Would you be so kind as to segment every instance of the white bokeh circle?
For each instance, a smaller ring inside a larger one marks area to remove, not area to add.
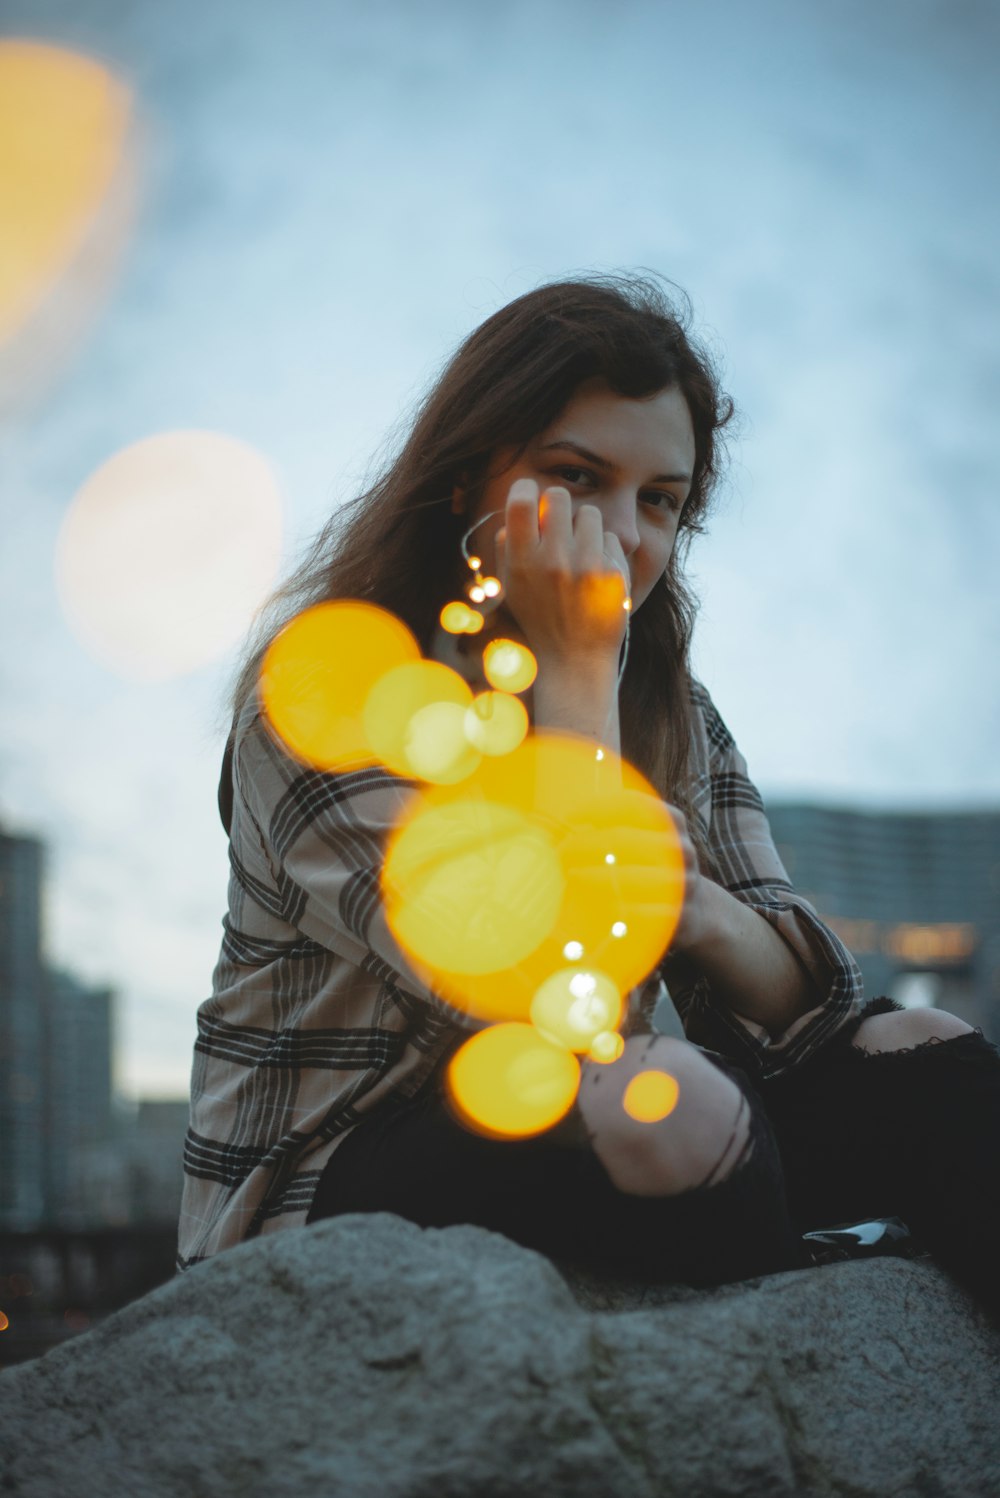
[[[56,558],[57,588],[67,619],[85,647],[114,672],[130,680],[155,681],[181,676],[219,657],[239,640],[276,581],[282,545],[282,504],[278,483],[266,459],[250,446],[227,435],[204,431],[175,431],[146,438],[118,452],[91,475],[74,498],[60,529]]]

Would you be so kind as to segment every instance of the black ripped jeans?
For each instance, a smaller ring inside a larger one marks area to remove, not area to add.
[[[344,1213],[388,1211],[432,1228],[467,1222],[490,1228],[542,1253],[624,1273],[704,1287],[812,1264],[801,1241],[802,1232],[870,1217],[899,1216],[941,1264],[1000,1315],[1000,1054],[979,1031],[901,1051],[865,1054],[849,1043],[867,1016],[901,1008],[885,998],[875,1000],[806,1063],[780,1078],[754,1085],[744,1070],[712,1052],[705,1054],[743,1090],[751,1107],[751,1131],[742,1155],[724,1181],[670,1196],[638,1197],[616,1189],[580,1129],[560,1127],[526,1140],[496,1141],[471,1133],[454,1121],[440,1091],[429,1091],[394,1114],[359,1125],[334,1154],[321,1179],[308,1221]]]

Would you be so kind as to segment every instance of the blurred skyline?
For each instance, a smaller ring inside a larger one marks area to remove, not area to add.
[[[55,962],[121,993],[117,1083],[128,1096],[186,1090],[197,1006],[208,993],[226,899],[226,842],[214,808],[228,684],[237,655],[170,683],[130,685],[87,656],[58,607],[53,571],[57,529],[76,491],[123,446],[174,429],[209,429],[253,445],[275,470],[285,499],[286,565],[339,501],[351,494],[460,339],[500,305],[545,280],[590,270],[656,269],[685,289],[740,413],[710,533],[694,545],[690,568],[703,602],[693,658],[766,797],[894,806],[970,806],[1000,803],[1000,610],[997,606],[1000,276],[996,166],[1000,13],[994,5],[843,1],[823,7],[716,0],[696,6],[534,0],[486,9],[443,3],[174,5],[4,0],[0,36],[29,36],[96,55],[133,89],[138,113],[136,223],[103,307],[48,379],[0,414],[0,695],[0,822],[44,837],[51,850],[47,933]]]

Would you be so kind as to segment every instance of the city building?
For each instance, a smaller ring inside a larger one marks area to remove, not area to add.
[[[29,1231],[45,1226],[80,1226],[93,1219],[82,1191],[81,1162],[86,1152],[112,1139],[112,992],[105,987],[93,988],[67,973],[51,971],[45,961],[43,930],[44,847],[39,839],[0,831],[0,1140],[0,1230]]]
[[[766,808],[776,844],[796,889],[808,897],[860,962],[868,996],[888,994],[910,1007],[932,1005],[952,1012],[974,1026],[981,1026],[988,1038],[1000,1041],[1000,811],[874,811],[779,802]]]
[[[183,1182],[183,1146],[189,1118],[188,1099],[141,1099],[136,1103],[117,1102],[114,1138],[92,1144],[78,1152],[75,1169],[77,1189],[87,1204],[89,1222],[116,1227],[137,1227],[143,1225],[168,1225],[175,1229],[179,1217]]]
[[[48,974],[44,1028],[46,1176],[45,1186],[46,1220],[50,1225],[84,1226],[94,1219],[93,1205],[87,1200],[81,1166],[84,1154],[111,1141],[116,1131],[112,1109],[113,991],[106,987],[93,987],[62,971]]]
[[[14,1229],[34,1227],[45,1214],[44,1037],[45,972],[42,959],[41,924],[43,849],[39,839],[0,832],[0,1141],[0,1227]]]
[[[0,832],[0,1197],[0,1229],[14,1233],[176,1223],[180,1199],[187,1100],[143,1100],[134,1105],[114,1096],[112,1086],[114,994],[46,967],[42,934],[44,851],[39,839]],[[859,959],[868,996],[887,993],[909,1006],[932,1005],[949,1010],[1000,1042],[1000,809],[975,812],[890,812],[776,802],[767,809],[775,841],[796,888],[808,897]]]
[[[179,1218],[183,1183],[183,1147],[189,1120],[189,1103],[187,1097],[179,1099],[139,1099],[133,1128],[130,1135],[131,1195],[131,1211],[135,1222],[176,1224]]]

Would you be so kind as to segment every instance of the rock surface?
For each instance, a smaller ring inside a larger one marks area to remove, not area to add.
[[[34,1361],[0,1374],[0,1492],[30,1498],[474,1498],[643,1498],[787,1495],[968,1495],[1000,1492],[1000,1334],[969,1297],[929,1260],[880,1259],[780,1274],[704,1292],[676,1286],[631,1287],[566,1270],[485,1230],[469,1227],[432,1231],[383,1215],[333,1219],[232,1249],[123,1309],[94,1330]]]

